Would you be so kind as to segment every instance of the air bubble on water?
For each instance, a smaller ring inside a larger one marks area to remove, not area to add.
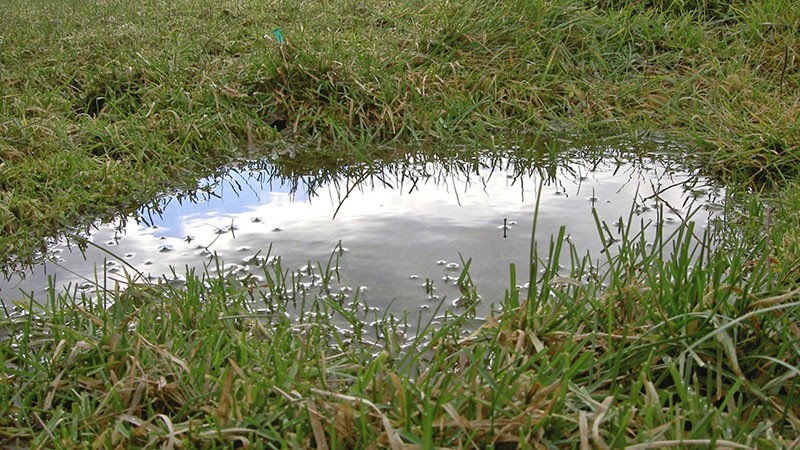
[[[263,219],[259,217],[253,217],[249,220],[253,223],[259,223],[263,222]]]
[[[106,246],[113,246],[117,245],[117,242],[114,240],[110,240],[105,243]]]
[[[172,251],[175,248],[171,245],[162,245],[158,247],[157,251],[160,253],[164,253]]]
[[[265,280],[264,276],[255,274],[248,274],[248,278],[258,283],[260,283],[264,281]]]
[[[283,231],[283,229],[279,227],[276,227],[271,230],[273,232],[279,232]]]
[[[419,275],[415,274],[413,274],[409,276],[409,280],[410,279],[414,280],[419,279]]]
[[[438,265],[446,265],[447,263],[447,261],[443,260],[439,260],[435,263]]]
[[[145,260],[143,264],[146,265],[152,265],[154,262],[154,260],[150,259],[146,259],[148,260]]]
[[[246,251],[250,250],[250,247],[248,246],[241,246],[236,248],[237,251]]]
[[[452,271],[456,270],[460,268],[460,265],[457,263],[450,263],[446,265],[446,267],[447,269]]]
[[[430,308],[430,305],[426,304],[421,304],[423,305],[419,305],[419,309],[421,310],[425,310]]]
[[[135,253],[129,252],[124,255],[124,258],[129,259],[135,257]]]
[[[186,278],[182,275],[178,274],[171,274],[171,276],[165,276],[165,280],[169,283],[174,284],[182,284],[186,282]]]
[[[264,265],[267,259],[265,255],[256,254],[244,258],[240,261],[245,264],[251,264],[255,266],[260,266]]]

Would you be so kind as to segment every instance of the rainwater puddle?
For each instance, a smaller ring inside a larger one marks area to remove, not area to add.
[[[500,157],[484,157],[466,161],[407,160],[387,165],[363,165],[302,175],[283,175],[278,168],[262,162],[247,169],[231,170],[221,177],[203,181],[207,188],[190,195],[165,197],[156,209],[142,209],[138,214],[112,224],[99,225],[84,236],[93,243],[83,253],[63,240],[50,248],[50,260],[21,277],[0,281],[0,296],[7,305],[31,292],[36,300],[44,301],[49,284],[74,292],[91,292],[99,286],[110,289],[129,278],[181,281],[187,271],[249,279],[255,287],[264,281],[264,270],[274,270],[280,256],[280,268],[306,290],[324,284],[320,276],[329,266],[329,290],[345,303],[357,298],[380,311],[394,312],[434,310],[439,303],[456,310],[460,296],[458,281],[466,262],[470,260],[469,274],[480,298],[477,314],[486,314],[490,304],[502,301],[509,284],[509,264],[517,265],[517,280],[526,280],[533,220],[540,187],[536,237],[542,255],[564,225],[567,242],[582,256],[589,252],[599,267],[606,260],[592,209],[610,234],[618,237],[620,225],[630,221],[634,232],[644,226],[649,240],[660,222],[666,235],[688,218],[696,222],[699,233],[722,210],[723,190],[659,157],[646,158],[607,153],[601,157],[572,157],[568,163],[536,167],[532,162]],[[562,252],[563,264],[569,264],[569,251]],[[609,252],[614,253],[618,244],[609,240]]]

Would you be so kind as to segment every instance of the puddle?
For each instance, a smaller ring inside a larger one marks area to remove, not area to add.
[[[321,170],[302,176],[282,176],[279,169],[265,163],[246,169],[228,171],[224,176],[203,181],[207,188],[188,196],[163,198],[155,210],[151,208],[113,224],[100,225],[85,235],[92,243],[83,254],[64,240],[50,247],[50,260],[19,277],[0,281],[0,297],[7,305],[29,293],[43,302],[49,284],[75,292],[91,292],[98,284],[109,288],[140,271],[152,280],[169,279],[179,283],[188,269],[250,278],[257,284],[263,280],[263,271],[280,256],[282,269],[293,272],[308,288],[320,283],[318,267],[333,266],[332,289],[344,299],[359,297],[377,310],[397,312],[434,309],[439,301],[451,308],[460,295],[457,281],[466,261],[471,260],[469,273],[481,298],[479,314],[501,300],[509,286],[509,263],[516,264],[518,281],[526,279],[530,240],[538,189],[542,185],[536,236],[543,250],[564,225],[567,239],[583,256],[588,251],[602,265],[604,249],[592,211],[616,234],[618,224],[631,218],[634,230],[645,224],[650,240],[659,220],[668,234],[690,216],[700,230],[722,209],[723,192],[696,175],[682,170],[658,157],[646,159],[618,154],[596,158],[574,157],[568,164],[534,168],[532,162],[487,156],[469,161],[404,161],[382,166],[352,166],[336,171]],[[611,243],[608,251],[614,252],[617,244]],[[562,260],[570,261],[566,250]]]

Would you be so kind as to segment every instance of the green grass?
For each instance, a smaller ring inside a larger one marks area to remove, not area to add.
[[[797,287],[800,240],[798,233],[798,30],[800,10],[793,1],[736,2],[652,1],[365,2],[161,1],[6,0],[0,4],[0,258],[21,265],[57,231],[130,209],[164,191],[187,186],[232,159],[271,155],[289,170],[318,162],[372,160],[411,150],[431,154],[512,141],[535,153],[550,135],[565,134],[591,140],[620,135],[634,144],[653,138],[680,143],[703,171],[763,194],[730,213],[718,236],[681,226],[672,257],[629,234],[618,257],[584,258],[566,244],[531,246],[531,267],[512,268],[502,313],[475,330],[472,321],[455,318],[403,337],[403,319],[384,318],[377,332],[366,327],[363,308],[352,311],[325,294],[298,291],[279,268],[267,268],[268,282],[262,289],[201,274],[189,274],[186,289],[139,287],[89,296],[56,292],[3,319],[0,332],[0,443],[38,448],[251,445],[258,447],[383,448],[646,447],[676,446],[774,448],[797,446],[800,433],[800,310]],[[530,295],[516,290],[516,280],[543,271]],[[255,311],[251,301],[264,295],[267,309]],[[276,43],[273,29],[280,28],[288,43]],[[301,315],[292,305],[295,298],[306,306]]]
[[[558,131],[581,135],[661,136],[686,144],[689,152],[701,155],[709,172],[757,182],[793,180],[797,175],[798,103],[797,29],[800,17],[794,2],[649,2],[513,1],[509,2],[373,1],[282,2],[182,0],[171,2],[8,0],[0,8],[0,99],[0,246],[6,254],[28,254],[58,229],[136,205],[244,154],[281,153],[290,148],[312,149],[346,160],[369,159],[412,146],[445,147],[454,142],[485,142],[495,136],[521,140]],[[280,28],[288,42],[281,45],[274,38],[273,29]]]
[[[469,313],[417,326],[411,318],[373,317],[361,300],[346,307],[340,294],[329,294],[325,284],[306,288],[277,263],[265,266],[260,286],[208,274],[188,273],[185,289],[157,286],[102,290],[93,295],[56,292],[1,322],[5,335],[0,345],[3,380],[0,389],[0,437],[7,443],[39,448],[172,446],[209,447],[252,445],[258,448],[519,448],[575,446],[657,448],[691,445],[736,448],[788,448],[800,437],[799,365],[800,347],[800,302],[797,298],[795,253],[800,247],[794,224],[776,221],[767,237],[761,232],[765,211],[754,201],[734,234],[701,233],[688,223],[667,236],[660,229],[652,247],[638,236],[626,235],[618,256],[581,257],[558,235],[546,246],[533,244],[535,287],[526,297],[512,282],[497,314],[477,324]],[[329,276],[323,263],[316,271]]]

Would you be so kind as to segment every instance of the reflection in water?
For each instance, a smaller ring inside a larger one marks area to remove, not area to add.
[[[468,262],[470,285],[486,304],[501,301],[509,282],[509,264],[527,268],[537,191],[542,187],[538,212],[536,240],[546,244],[565,225],[565,239],[582,255],[601,256],[605,245],[614,253],[615,241],[602,242],[593,213],[594,208],[607,236],[618,236],[629,222],[651,239],[658,221],[667,234],[689,218],[704,227],[721,200],[721,191],[694,175],[674,168],[662,161],[622,155],[608,158],[608,151],[602,158],[573,157],[569,162],[552,161],[544,165],[521,159],[483,157],[462,161],[411,158],[392,164],[357,165],[302,174],[282,172],[278,167],[260,163],[210,179],[197,192],[165,198],[135,215],[107,225],[100,225],[83,236],[91,242],[83,255],[64,241],[50,248],[51,259],[23,277],[0,282],[0,296],[6,304],[31,292],[42,301],[50,276],[53,285],[78,292],[94,290],[98,284],[108,288],[140,273],[150,281],[168,279],[178,283],[187,270],[263,280],[263,268],[276,263],[279,254],[282,268],[308,274],[308,284],[318,283],[311,268],[330,265],[338,280],[331,283],[344,299],[356,292],[371,306],[396,310],[433,308],[442,298],[448,306],[464,295],[464,284],[456,283]]]

